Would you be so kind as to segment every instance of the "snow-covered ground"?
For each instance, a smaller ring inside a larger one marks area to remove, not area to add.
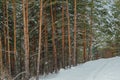
[[[115,57],[113,58],[105,59],[101,59],[93,61],[90,61],[83,64],[81,64],[75,67],[70,68],[72,69],[68,69],[66,70],[62,69],[56,74],[49,74],[48,76],[44,76],[40,77],[40,80],[120,80],[120,57]]]

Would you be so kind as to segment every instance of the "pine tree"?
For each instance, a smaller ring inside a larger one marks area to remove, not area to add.
[[[15,65],[14,63],[15,67],[14,67],[16,70],[16,51],[17,53],[16,46],[16,5],[15,0],[12,0],[13,11],[13,15],[14,27],[14,57]]]
[[[71,68],[71,56],[72,58],[71,51],[71,36],[70,32],[71,34],[70,29],[70,22],[69,9],[68,0],[66,0],[66,7],[67,5],[66,9],[67,7],[66,12],[67,18],[68,24],[67,22],[68,30],[68,49],[69,55],[69,59],[68,62],[69,60],[69,65]]]
[[[2,52],[2,46],[1,35],[0,36],[0,75],[2,79],[3,75],[3,60],[2,55],[3,57]]]
[[[76,44],[77,40],[76,42],[76,34],[77,36],[76,31],[77,27],[76,29],[77,25],[77,9],[76,11],[77,4],[76,0],[74,0],[74,53],[73,60],[73,64],[76,65],[76,53],[77,55],[76,51],[77,49]]]
[[[23,14],[24,28],[24,39],[25,53],[25,68],[26,74],[25,79],[27,79],[28,80],[29,78],[30,73],[29,68],[29,38],[28,25],[28,0],[24,0],[22,1],[23,7]]]
[[[64,3],[62,3],[62,67],[65,67],[65,20],[64,17],[65,19],[64,15],[65,17],[64,13],[65,15],[64,7]],[[64,1],[65,0],[63,0],[63,1]]]
[[[43,6],[43,2],[44,1],[40,0],[40,12],[39,10],[40,14],[39,21],[40,21],[39,24],[39,41],[38,54],[37,67],[37,79],[35,80],[39,80],[39,76],[40,66],[40,62],[41,50],[41,42],[42,36],[41,38],[42,34],[42,17],[43,9],[42,4]]]
[[[50,0],[51,5],[50,8],[51,15],[52,21],[52,40],[53,50],[54,62],[54,69],[56,73],[57,71],[57,54],[56,50],[55,37],[55,21],[54,23],[55,19],[53,13],[53,11],[52,0]]]

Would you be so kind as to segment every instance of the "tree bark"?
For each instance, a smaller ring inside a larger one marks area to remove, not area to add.
[[[42,15],[43,9],[42,4],[43,6],[43,2],[44,1],[40,0],[40,9],[39,13],[40,11],[39,24],[39,40],[38,53],[37,66],[37,79],[35,80],[39,80],[39,75],[40,67],[40,63],[41,51],[41,44],[42,36],[41,38],[42,34]]]
[[[44,19],[45,25],[45,53],[46,57],[45,55],[46,60],[44,61],[46,61],[45,64],[47,65],[46,68],[46,72],[48,75],[48,65],[49,67],[48,63],[49,65],[48,58],[48,32],[47,28],[48,30],[47,25],[47,19],[46,21],[47,17],[47,14],[45,12],[45,21]]]
[[[13,68],[15,69],[14,72],[16,69],[16,5],[15,0],[12,0],[13,11],[13,15],[14,27],[14,63],[15,67]]]
[[[8,67],[10,75],[11,73],[11,65],[10,52],[10,41],[9,38],[10,40],[9,30],[8,17],[9,16],[8,13],[8,2],[9,4],[8,0],[6,0],[6,22],[7,34],[7,48],[8,60]]]
[[[64,13],[65,13],[64,10],[64,3],[62,3],[62,66],[64,69],[65,65],[65,61],[64,63],[65,54],[64,56],[65,52],[65,32],[64,28],[65,30],[65,26]],[[65,0],[63,0],[63,1],[64,1]]]
[[[3,27],[4,31],[4,46],[3,44],[4,48],[5,52],[4,51],[5,61],[5,66],[7,63],[6,64],[7,60],[7,52],[6,54],[7,48],[6,49],[7,45],[7,40],[6,35],[7,37],[6,26],[6,0],[2,2],[3,6],[3,25],[4,29]]]
[[[87,58],[91,59],[92,57],[92,42],[93,34],[92,36],[93,30],[92,32],[93,20],[93,16],[92,18],[93,14],[93,0],[92,0],[91,5],[92,3],[91,9],[90,22],[90,48],[89,57]]]
[[[77,20],[76,22],[77,16],[77,12],[76,8],[77,4],[76,5],[76,0],[74,0],[74,49],[73,62],[74,67],[76,64],[76,53],[77,55],[76,51],[77,49],[76,44],[77,40],[76,42],[76,34],[77,36],[76,31]]]
[[[2,79],[3,75],[3,64],[2,51],[2,46],[1,35],[0,36],[0,75]]]
[[[24,28],[24,39],[25,53],[25,65],[26,77],[25,75],[26,80],[30,79],[29,78],[30,73],[29,72],[29,38],[28,25],[28,0],[21,0],[23,1],[22,5],[23,3],[23,14]]]
[[[85,23],[86,25],[85,20],[85,14],[83,17],[84,23],[83,21],[84,26],[83,37],[83,57],[85,63],[86,60],[86,27]]]
[[[71,38],[70,34],[71,36],[70,31],[70,20],[69,11],[68,0],[66,0],[67,9],[66,12],[67,18],[68,24],[67,22],[68,28],[68,46],[69,58],[68,63],[69,61],[69,65],[71,68],[71,56],[72,58],[71,51]]]
[[[52,39],[53,49],[54,61],[54,69],[56,73],[57,71],[57,54],[56,50],[55,37],[55,26],[53,13],[52,0],[50,0],[51,6],[50,7],[51,9],[50,13],[51,11],[52,24]]]

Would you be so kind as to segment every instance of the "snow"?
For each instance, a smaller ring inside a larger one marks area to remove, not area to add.
[[[73,67],[70,69],[64,70],[66,69],[62,69],[56,74],[48,74],[50,75],[40,77],[40,80],[120,80],[120,57],[112,57],[114,58],[102,59],[97,60],[93,61],[90,61],[83,64],[81,64],[75,67]]]

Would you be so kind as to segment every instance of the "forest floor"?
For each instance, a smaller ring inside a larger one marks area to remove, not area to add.
[[[70,69],[62,69],[56,74],[50,74],[46,76],[45,75],[40,77],[40,80],[120,80],[120,57],[114,57],[112,58],[104,59],[100,59],[92,61],[87,62],[83,64],[81,64],[75,67],[73,67]],[[35,79],[30,79],[33,80]]]

